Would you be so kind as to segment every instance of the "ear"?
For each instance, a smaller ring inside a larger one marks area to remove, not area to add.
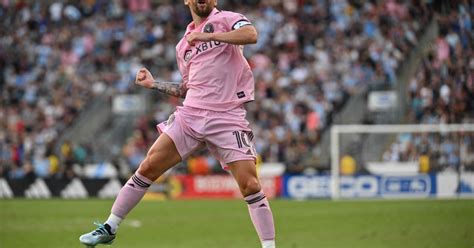
[[[218,1],[219,0],[214,0],[214,7],[217,7]]]
[[[184,4],[187,5],[189,4],[189,0],[184,0]]]

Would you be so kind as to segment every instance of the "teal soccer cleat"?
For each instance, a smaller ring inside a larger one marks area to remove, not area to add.
[[[98,223],[93,223],[98,226],[94,231],[81,235],[79,239],[81,243],[87,246],[88,247],[94,247],[99,244],[111,244],[115,238],[116,235],[111,232],[110,227],[110,226]]]

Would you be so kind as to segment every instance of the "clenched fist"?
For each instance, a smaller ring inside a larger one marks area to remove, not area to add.
[[[136,77],[135,84],[148,88],[152,88],[154,80],[154,79],[150,72],[145,68],[141,68],[137,73]]]
[[[194,33],[191,33],[186,36],[186,39],[189,45],[194,46],[197,41],[205,41],[203,42],[211,41],[212,39],[212,34],[210,33],[196,32],[192,32]]]

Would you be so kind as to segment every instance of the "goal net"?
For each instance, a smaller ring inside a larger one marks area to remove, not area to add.
[[[331,195],[333,199],[345,198],[370,197],[394,198],[431,197],[474,197],[474,124],[421,125],[334,125],[331,129]]]

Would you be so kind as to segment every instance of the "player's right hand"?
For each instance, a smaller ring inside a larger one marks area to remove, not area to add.
[[[150,72],[145,68],[141,68],[137,73],[136,77],[135,84],[148,88],[152,88],[154,80],[154,79]]]

